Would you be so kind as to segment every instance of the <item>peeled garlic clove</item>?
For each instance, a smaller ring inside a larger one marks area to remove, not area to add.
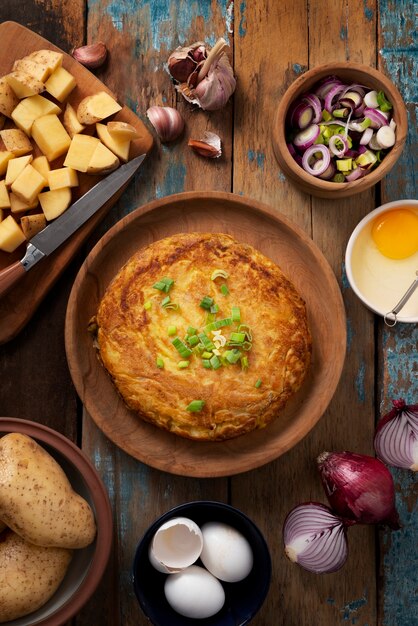
[[[200,529],[195,522],[187,518],[182,517],[178,517],[170,520],[163,524],[156,532],[150,545],[149,552],[149,559],[154,568],[164,573],[173,573],[182,570],[195,562],[200,556],[203,546],[203,537]]]
[[[160,139],[163,143],[173,141],[180,136],[184,129],[184,121],[179,112],[175,109],[171,107],[151,106],[146,113],[148,118],[155,129]]]
[[[222,153],[221,146],[221,141],[220,137],[216,134],[209,131],[205,131],[202,139],[198,140],[193,139],[189,139],[188,144],[193,150],[202,156],[210,158],[216,158],[220,157]]]
[[[104,43],[98,41],[98,43],[87,45],[77,48],[72,52],[72,56],[80,63],[86,67],[90,69],[94,69],[99,67],[104,64],[107,57],[107,49]]]

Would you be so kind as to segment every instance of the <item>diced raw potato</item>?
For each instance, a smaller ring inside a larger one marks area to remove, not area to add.
[[[97,122],[96,127],[97,134],[102,143],[124,162],[128,161],[129,158],[130,140],[120,139],[116,137],[111,135],[108,131],[106,125]]]
[[[45,83],[45,90],[62,103],[67,98],[76,85],[76,80],[69,72],[62,67],[58,67],[51,75]]]
[[[94,152],[98,144],[100,143],[98,138],[87,135],[77,134],[72,138],[68,152],[64,161],[64,166],[69,167],[81,172],[86,172]]]
[[[63,54],[52,50],[42,49],[41,50],[35,51],[28,55],[28,58],[40,63],[45,63],[52,73],[55,70],[62,65]]]
[[[77,187],[79,183],[77,173],[73,168],[65,167],[49,171],[47,180],[50,190],[58,189],[66,187]]]
[[[18,71],[20,70],[26,73],[40,81],[44,83],[49,76],[51,72],[47,64],[40,62],[39,63],[35,61],[29,57],[24,57],[24,58],[16,60],[13,66],[13,71]]]
[[[40,93],[45,89],[44,83],[24,72],[20,70],[19,71],[15,71],[5,76],[8,83],[18,98],[20,99]]]
[[[112,152],[103,144],[100,141],[97,146],[89,163],[86,174],[105,174],[109,173],[114,170],[118,167],[120,163],[118,157]]]
[[[29,240],[46,227],[46,219],[43,213],[39,214],[24,216],[22,216],[20,220],[20,224],[23,232],[27,240]]]
[[[11,186],[11,185],[17,177],[23,170],[27,164],[31,163],[33,159],[32,155],[26,155],[18,158],[14,158],[8,161],[5,182],[6,186]]]
[[[128,140],[132,141],[140,137],[135,127],[128,123],[120,121],[112,121],[107,123],[107,129],[111,136],[117,139],[124,140]]]
[[[8,191],[4,180],[0,181],[0,209],[6,208],[10,208],[10,200]]]
[[[71,202],[71,188],[61,188],[63,189],[58,189],[41,193],[38,197],[47,222],[54,219],[63,213],[67,209]]]
[[[25,236],[22,230],[14,218],[10,215],[0,222],[0,249],[7,252],[12,252],[20,245],[26,240]]]
[[[32,204],[28,204],[19,198],[14,194],[10,192],[11,213],[13,214],[20,215],[25,213],[38,206],[39,202],[37,197]]]
[[[60,114],[61,110],[56,104],[40,95],[35,95],[21,100],[20,102],[14,110],[11,116],[16,125],[29,136],[31,135],[31,130],[34,120],[42,116],[49,114]]]
[[[34,202],[41,191],[47,184],[47,180],[30,164],[28,164],[15,180],[11,186],[11,191],[20,199],[30,205]]]
[[[66,152],[71,143],[71,139],[61,122],[55,114],[50,114],[37,118],[34,122],[32,128],[32,136],[43,154],[47,157],[48,161],[52,161]]]
[[[15,156],[19,156],[24,155],[32,151],[33,147],[30,141],[27,136],[22,130],[18,129],[6,129],[0,131],[1,140],[2,139],[7,151],[12,152]]]
[[[32,166],[46,179],[44,180],[48,180],[48,172],[50,171],[50,167],[49,163],[47,159],[44,155],[37,157],[31,162]]]
[[[11,159],[15,158],[15,156],[12,152],[6,151],[0,151],[0,176],[4,175],[7,169],[8,163]]]
[[[18,104],[19,100],[15,94],[4,76],[0,80],[0,113],[10,118],[13,111]]]
[[[92,124],[100,121],[121,110],[123,108],[110,95],[105,92],[100,92],[94,95],[90,96],[83,99],[78,106],[77,111],[77,118],[81,124]]]
[[[67,103],[63,118],[63,125],[72,139],[75,134],[81,133],[85,128],[82,124],[78,121],[76,113],[72,106],[68,103]]]

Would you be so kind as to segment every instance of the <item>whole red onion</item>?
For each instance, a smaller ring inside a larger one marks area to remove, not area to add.
[[[388,469],[380,460],[370,456],[345,451],[339,453],[331,452],[323,452],[317,459],[321,479],[328,499],[334,512],[341,517],[360,523],[370,524],[377,523],[385,523],[393,529],[399,529],[399,520],[395,505],[395,490],[392,476]]]

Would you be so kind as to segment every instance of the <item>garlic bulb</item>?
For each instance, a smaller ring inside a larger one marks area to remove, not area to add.
[[[216,158],[220,157],[222,153],[221,146],[221,140],[219,136],[214,133],[209,131],[205,131],[202,139],[198,140],[193,139],[189,139],[188,144],[193,150],[202,156],[210,158]]]
[[[94,69],[99,67],[105,63],[107,56],[107,49],[104,43],[98,41],[98,43],[87,45],[77,48],[73,50],[72,55],[77,61],[86,67],[90,69]]]
[[[170,74],[177,83],[176,88],[186,100],[201,107],[202,109],[210,111],[221,109],[226,103],[236,88],[236,80],[231,66],[225,52],[227,45],[224,39],[220,38],[212,49],[208,53],[204,44],[197,42],[191,46],[176,49],[169,57],[168,64]]]
[[[146,114],[151,123],[154,127],[160,139],[163,143],[173,141],[178,138],[184,129],[184,121],[179,112],[175,109],[171,107],[153,106],[147,110]]]

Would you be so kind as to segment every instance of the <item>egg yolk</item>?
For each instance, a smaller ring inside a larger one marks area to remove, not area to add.
[[[403,259],[409,257],[418,251],[418,215],[411,210],[402,208],[388,211],[377,217],[373,222],[371,236],[380,252],[385,256],[392,259]]]

